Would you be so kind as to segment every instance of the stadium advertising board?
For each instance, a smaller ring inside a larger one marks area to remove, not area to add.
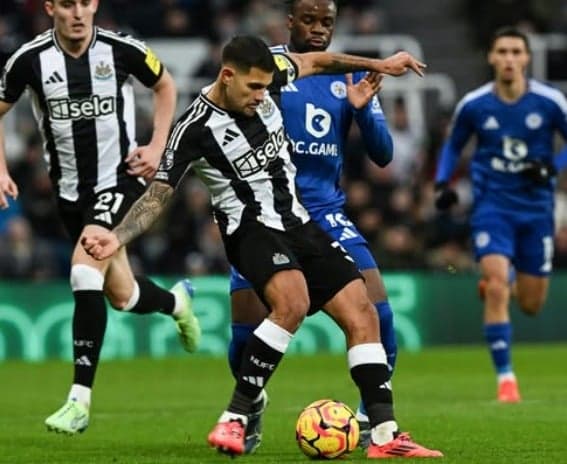
[[[400,349],[417,351],[424,346],[463,343],[469,344],[482,343],[480,318],[481,305],[476,295],[476,275],[412,274],[386,274],[385,281],[395,315],[395,323]],[[0,360],[15,359],[38,361],[49,359],[72,359],[70,339],[73,302],[66,282],[44,283],[2,282],[0,289]],[[125,359],[137,356],[145,356],[157,358],[182,354],[174,325],[169,317],[161,315],[140,315],[125,314],[109,309],[109,317],[102,355],[103,359]],[[195,310],[201,322],[203,336],[199,354],[224,356],[228,346],[230,326],[228,280],[224,275],[193,278],[196,289]],[[540,317],[533,319],[514,311],[515,341],[562,341],[562,328],[567,327],[567,314],[560,311],[561,303],[559,289],[567,284],[567,274],[553,277],[550,298]],[[342,353],[345,348],[344,336],[331,319],[319,312],[305,321],[289,348],[290,353],[310,354],[316,352]],[[173,284],[173,279],[157,278],[158,282],[166,286]]]

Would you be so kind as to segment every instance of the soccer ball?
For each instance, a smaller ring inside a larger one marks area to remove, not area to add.
[[[296,440],[303,453],[309,457],[314,458],[333,459],[348,454],[356,448],[359,440],[359,425],[351,409],[342,402],[329,399],[322,399],[314,402],[305,407],[299,416],[296,426]]]

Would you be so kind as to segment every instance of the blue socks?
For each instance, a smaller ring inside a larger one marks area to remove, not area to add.
[[[497,374],[501,374],[512,373],[510,346],[511,348],[512,329],[510,321],[505,323],[485,324],[484,328],[485,336],[491,355],[494,366]]]
[[[393,312],[388,300],[375,304],[375,307],[378,313],[380,321],[380,334],[382,343],[385,351],[391,378],[393,374],[397,356],[397,347],[396,336],[394,327]],[[364,415],[368,415],[362,401],[359,404],[358,412]]]
[[[252,335],[257,326],[253,324],[232,323],[231,330],[232,328],[232,337],[229,344],[228,353],[228,359],[230,368],[234,377],[236,378],[241,365],[243,353],[248,340]]]
[[[385,350],[390,371],[390,378],[393,373],[397,356],[397,347],[396,336],[394,327],[393,312],[388,300],[374,304],[378,313],[380,321],[380,329],[381,341]]]

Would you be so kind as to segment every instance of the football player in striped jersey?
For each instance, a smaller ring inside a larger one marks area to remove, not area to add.
[[[72,328],[74,379],[65,405],[45,420],[48,429],[71,434],[84,431],[88,427],[91,393],[107,323],[105,296],[114,308],[133,313],[161,312],[173,318],[185,350],[195,351],[201,331],[191,308],[192,287],[188,281],[181,281],[169,291],[160,287],[144,276],[134,276],[124,248],[111,259],[100,261],[91,258],[78,243],[81,235],[113,228],[145,189],[146,179],[151,179],[156,171],[170,128],[176,104],[176,88],[172,78],[156,56],[144,43],[129,36],[93,26],[99,0],[44,0],[44,8],[53,21],[53,27],[22,46],[7,60],[0,83],[0,118],[9,110],[25,90],[29,90],[46,151],[45,156],[56,195],[61,218],[75,246],[71,260],[70,282],[75,305]],[[135,123],[133,90],[130,75],[152,90],[154,97],[153,133],[148,145],[138,146],[135,139]],[[0,130],[0,207],[7,207],[5,195],[17,196],[17,188],[8,173]]]

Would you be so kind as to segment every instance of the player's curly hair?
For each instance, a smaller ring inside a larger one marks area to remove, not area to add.
[[[293,13],[294,9],[296,5],[299,0],[284,0],[284,3],[287,10],[290,14]],[[333,2],[337,7],[337,9],[340,5],[341,1],[339,0],[328,0]]]

